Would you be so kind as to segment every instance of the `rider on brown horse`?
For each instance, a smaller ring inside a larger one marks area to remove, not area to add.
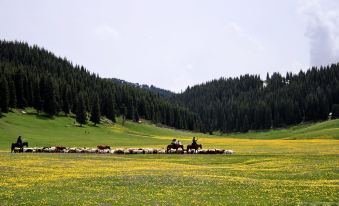
[[[17,144],[20,145],[22,145],[22,140],[20,135],[17,140]]]
[[[197,146],[197,142],[198,140],[194,137],[193,136],[192,142],[192,146]]]

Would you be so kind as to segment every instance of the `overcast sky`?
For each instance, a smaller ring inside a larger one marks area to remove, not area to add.
[[[0,38],[8,40],[20,40],[43,47],[59,56],[66,57],[75,64],[84,65],[87,69],[104,77],[113,77],[135,82],[153,85],[178,92],[186,87],[220,77],[233,77],[248,73],[266,76],[266,72],[278,71],[284,73],[288,71],[296,72],[314,65],[325,65],[339,61],[339,0],[196,0],[94,0],[90,1],[54,0],[0,0]]]

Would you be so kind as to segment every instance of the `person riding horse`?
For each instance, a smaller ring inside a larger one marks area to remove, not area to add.
[[[20,135],[17,140],[17,144],[20,145],[22,145],[22,140]]]
[[[197,146],[197,142],[199,140],[195,138],[197,137],[193,137],[192,142],[192,146]]]
[[[180,147],[182,152],[184,151],[184,148],[180,141],[179,141],[176,139],[172,139],[171,144],[167,146],[166,153],[167,153],[172,149],[178,150]]]
[[[187,145],[187,152],[191,151],[192,152],[196,152],[199,148],[202,149],[202,145],[197,143],[198,139],[197,141],[196,137],[193,137],[192,142],[192,144],[191,145]]]
[[[14,152],[12,151],[16,152],[15,149],[15,148],[19,148],[19,152],[23,152],[23,148],[24,146],[28,147],[28,142],[23,142],[21,138],[21,136],[19,136],[16,142],[17,143],[12,143],[11,148],[11,152]]]

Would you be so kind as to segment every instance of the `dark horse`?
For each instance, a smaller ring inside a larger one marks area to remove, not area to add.
[[[12,143],[11,148],[11,154],[17,146],[17,148],[20,148],[19,152],[23,152],[23,148],[24,146],[28,147],[28,142],[23,142],[22,144],[18,143]]]
[[[197,144],[193,145],[187,145],[187,152],[188,154],[189,150],[191,150],[194,151],[192,150],[197,151],[199,147],[201,149],[202,149],[202,145],[200,144]]]
[[[170,149],[174,149],[178,150],[180,147],[182,150],[182,154],[184,152],[184,148],[183,145],[171,144],[167,146],[166,154],[167,153],[168,153]]]

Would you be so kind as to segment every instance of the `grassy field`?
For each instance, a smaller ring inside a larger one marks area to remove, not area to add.
[[[285,129],[261,132],[252,132],[244,134],[216,135],[212,136],[203,134],[160,128],[150,124],[139,124],[127,122],[123,128],[120,123],[114,125],[104,124],[97,127],[89,126],[81,128],[74,125],[74,119],[67,117],[45,118],[31,112],[24,114],[16,110],[0,120],[0,205],[170,205],[196,204],[201,205],[339,205],[339,121],[335,120],[314,124],[306,124]],[[192,136],[196,136],[204,148],[214,148],[231,149],[235,151],[236,155],[109,155],[77,154],[9,154],[9,144],[15,141],[19,134],[33,146],[50,146],[54,145],[94,147],[99,144],[108,144],[114,147],[147,147],[164,148],[174,136],[185,144],[190,143]]]

